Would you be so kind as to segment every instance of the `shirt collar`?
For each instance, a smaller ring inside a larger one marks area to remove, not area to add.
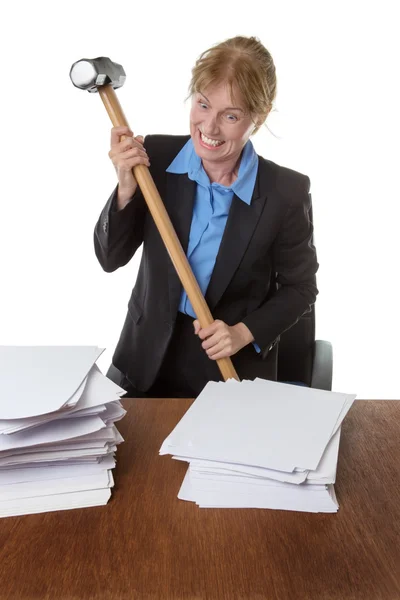
[[[233,184],[229,187],[216,183],[211,184],[202,164],[201,158],[196,154],[191,137],[177,155],[165,171],[172,173],[181,174],[187,173],[190,179],[207,188],[211,185],[225,191],[233,191],[241,200],[250,205],[258,169],[258,156],[255,151],[252,143],[249,139],[244,147],[240,164],[239,169],[238,177]]]

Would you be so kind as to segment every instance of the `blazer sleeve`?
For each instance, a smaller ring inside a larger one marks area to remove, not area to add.
[[[307,176],[302,176],[303,182],[291,197],[281,226],[272,248],[273,267],[278,285],[276,293],[256,310],[248,315],[242,320],[252,333],[256,343],[261,349],[263,357],[267,355],[271,347],[283,332],[295,324],[304,313],[309,311],[317,296],[316,275],[319,266],[313,241],[313,228],[310,216],[311,203],[310,180]]]
[[[103,270],[107,272],[112,272],[129,262],[143,241],[143,230],[148,208],[139,186],[128,204],[121,210],[117,212],[117,204],[118,184],[105,205],[95,226],[94,233],[94,247],[96,256]],[[145,140],[143,144],[150,157],[150,153]]]

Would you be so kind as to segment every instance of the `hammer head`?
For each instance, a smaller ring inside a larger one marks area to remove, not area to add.
[[[98,86],[111,85],[115,89],[120,87],[124,84],[126,77],[125,72],[122,66],[114,62],[109,58],[105,57],[99,57],[94,59],[82,59],[75,62],[72,66],[70,72],[70,77],[72,82],[75,87],[94,93],[98,91]]]

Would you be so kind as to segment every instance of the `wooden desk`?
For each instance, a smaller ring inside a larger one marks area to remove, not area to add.
[[[343,424],[336,490],[340,507],[338,514],[310,514],[280,511],[247,509],[199,509],[196,505],[178,500],[177,496],[187,465],[157,454],[161,444],[190,405],[190,400],[136,399],[122,401],[129,412],[117,426],[127,441],[119,446],[113,497],[107,506],[103,507],[0,519],[0,598],[40,600],[112,599],[213,600],[334,600],[395,600],[400,598],[400,401],[356,401]]]

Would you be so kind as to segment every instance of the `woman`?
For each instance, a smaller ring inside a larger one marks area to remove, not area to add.
[[[94,240],[96,256],[105,272],[111,272],[127,263],[143,242],[143,252],[137,280],[128,304],[128,312],[108,375],[125,389],[128,396],[169,397],[196,397],[209,380],[222,380],[216,359],[230,356],[241,379],[276,379],[278,342],[280,334],[294,324],[315,302],[317,292],[315,276],[318,267],[309,216],[309,177],[266,160],[256,154],[250,139],[266,120],[276,95],[276,76],[272,56],[256,38],[235,37],[213,47],[202,54],[193,67],[191,85],[190,136],[150,135],[143,139],[124,127],[112,128],[110,157],[118,175],[118,184],[105,206],[95,227]],[[201,329],[158,232],[131,169],[139,163],[148,166],[215,320],[209,328]]]

